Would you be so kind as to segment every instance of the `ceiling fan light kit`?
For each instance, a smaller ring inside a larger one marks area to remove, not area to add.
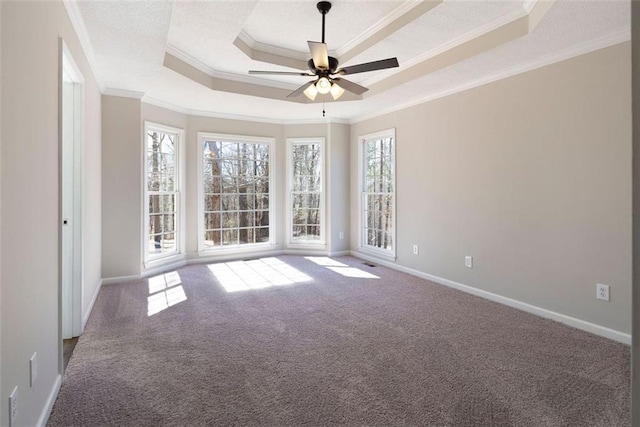
[[[339,68],[339,61],[335,58],[328,55],[328,50],[325,41],[325,18],[331,7],[331,3],[327,1],[319,1],[316,8],[322,15],[322,42],[307,41],[312,58],[308,62],[309,72],[300,72],[264,71],[250,70],[249,74],[293,75],[315,77],[316,79],[306,83],[288,95],[288,97],[296,97],[303,94],[313,102],[319,93],[326,96],[329,92],[334,100],[338,100],[346,90],[360,96],[369,89],[337,76],[346,75],[398,67],[399,65],[397,57]]]
[[[308,86],[303,92],[305,96],[312,101],[314,101],[318,93],[318,91],[315,85],[316,84],[309,84]]]

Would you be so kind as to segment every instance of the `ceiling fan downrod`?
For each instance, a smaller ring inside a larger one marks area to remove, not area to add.
[[[322,43],[325,43],[325,17],[331,8],[331,3],[327,1],[321,1],[317,3],[317,7],[319,11],[322,15]]]

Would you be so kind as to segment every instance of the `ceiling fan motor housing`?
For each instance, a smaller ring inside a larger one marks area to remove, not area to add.
[[[332,6],[330,2],[326,1],[321,1],[317,3],[317,7],[320,13],[324,14],[328,13]]]
[[[326,74],[334,74],[338,67],[339,61],[334,57],[329,56],[329,66],[328,70],[322,70],[317,68],[314,63],[313,59],[309,59],[307,64],[310,71],[317,75]]]

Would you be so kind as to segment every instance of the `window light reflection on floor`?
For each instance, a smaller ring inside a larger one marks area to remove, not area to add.
[[[322,266],[329,267],[348,267],[347,265],[336,260],[332,259],[328,257],[309,256],[304,258],[315,263]]]
[[[181,278],[176,271],[152,277],[148,279],[149,292],[148,303],[148,316],[151,316],[179,303],[188,300],[183,287],[181,285]]]
[[[312,281],[311,277],[303,273],[282,261],[276,258],[270,257],[247,261],[241,261],[213,264],[209,265],[208,267],[215,277],[227,292],[248,291],[246,290],[267,288],[277,286],[283,286]]]
[[[305,258],[319,265],[323,266],[332,271],[342,275],[346,277],[356,278],[360,278],[379,279],[380,277],[368,272],[354,267],[350,267],[345,264],[327,257],[314,257],[310,256]]]

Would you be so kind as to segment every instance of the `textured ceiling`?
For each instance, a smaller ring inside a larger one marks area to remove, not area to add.
[[[83,40],[97,77],[108,93],[138,92],[146,101],[193,113],[288,121],[321,119],[322,106],[318,104],[300,104],[286,99],[286,95],[309,79],[298,76],[248,76],[248,69],[290,71],[303,68],[308,56],[306,40],[320,41],[322,18],[313,0],[282,1],[264,0],[242,1],[68,1],[66,5]],[[326,40],[330,53],[348,65],[396,56],[401,64],[399,68],[354,75],[347,78],[372,89],[356,101],[327,102],[327,116],[334,119],[357,120],[421,102],[630,39],[630,2],[626,0],[557,0],[553,1],[479,0],[383,1],[335,0],[327,18]],[[171,58],[180,66],[170,66],[166,58]],[[217,79],[209,84],[203,77]]]

